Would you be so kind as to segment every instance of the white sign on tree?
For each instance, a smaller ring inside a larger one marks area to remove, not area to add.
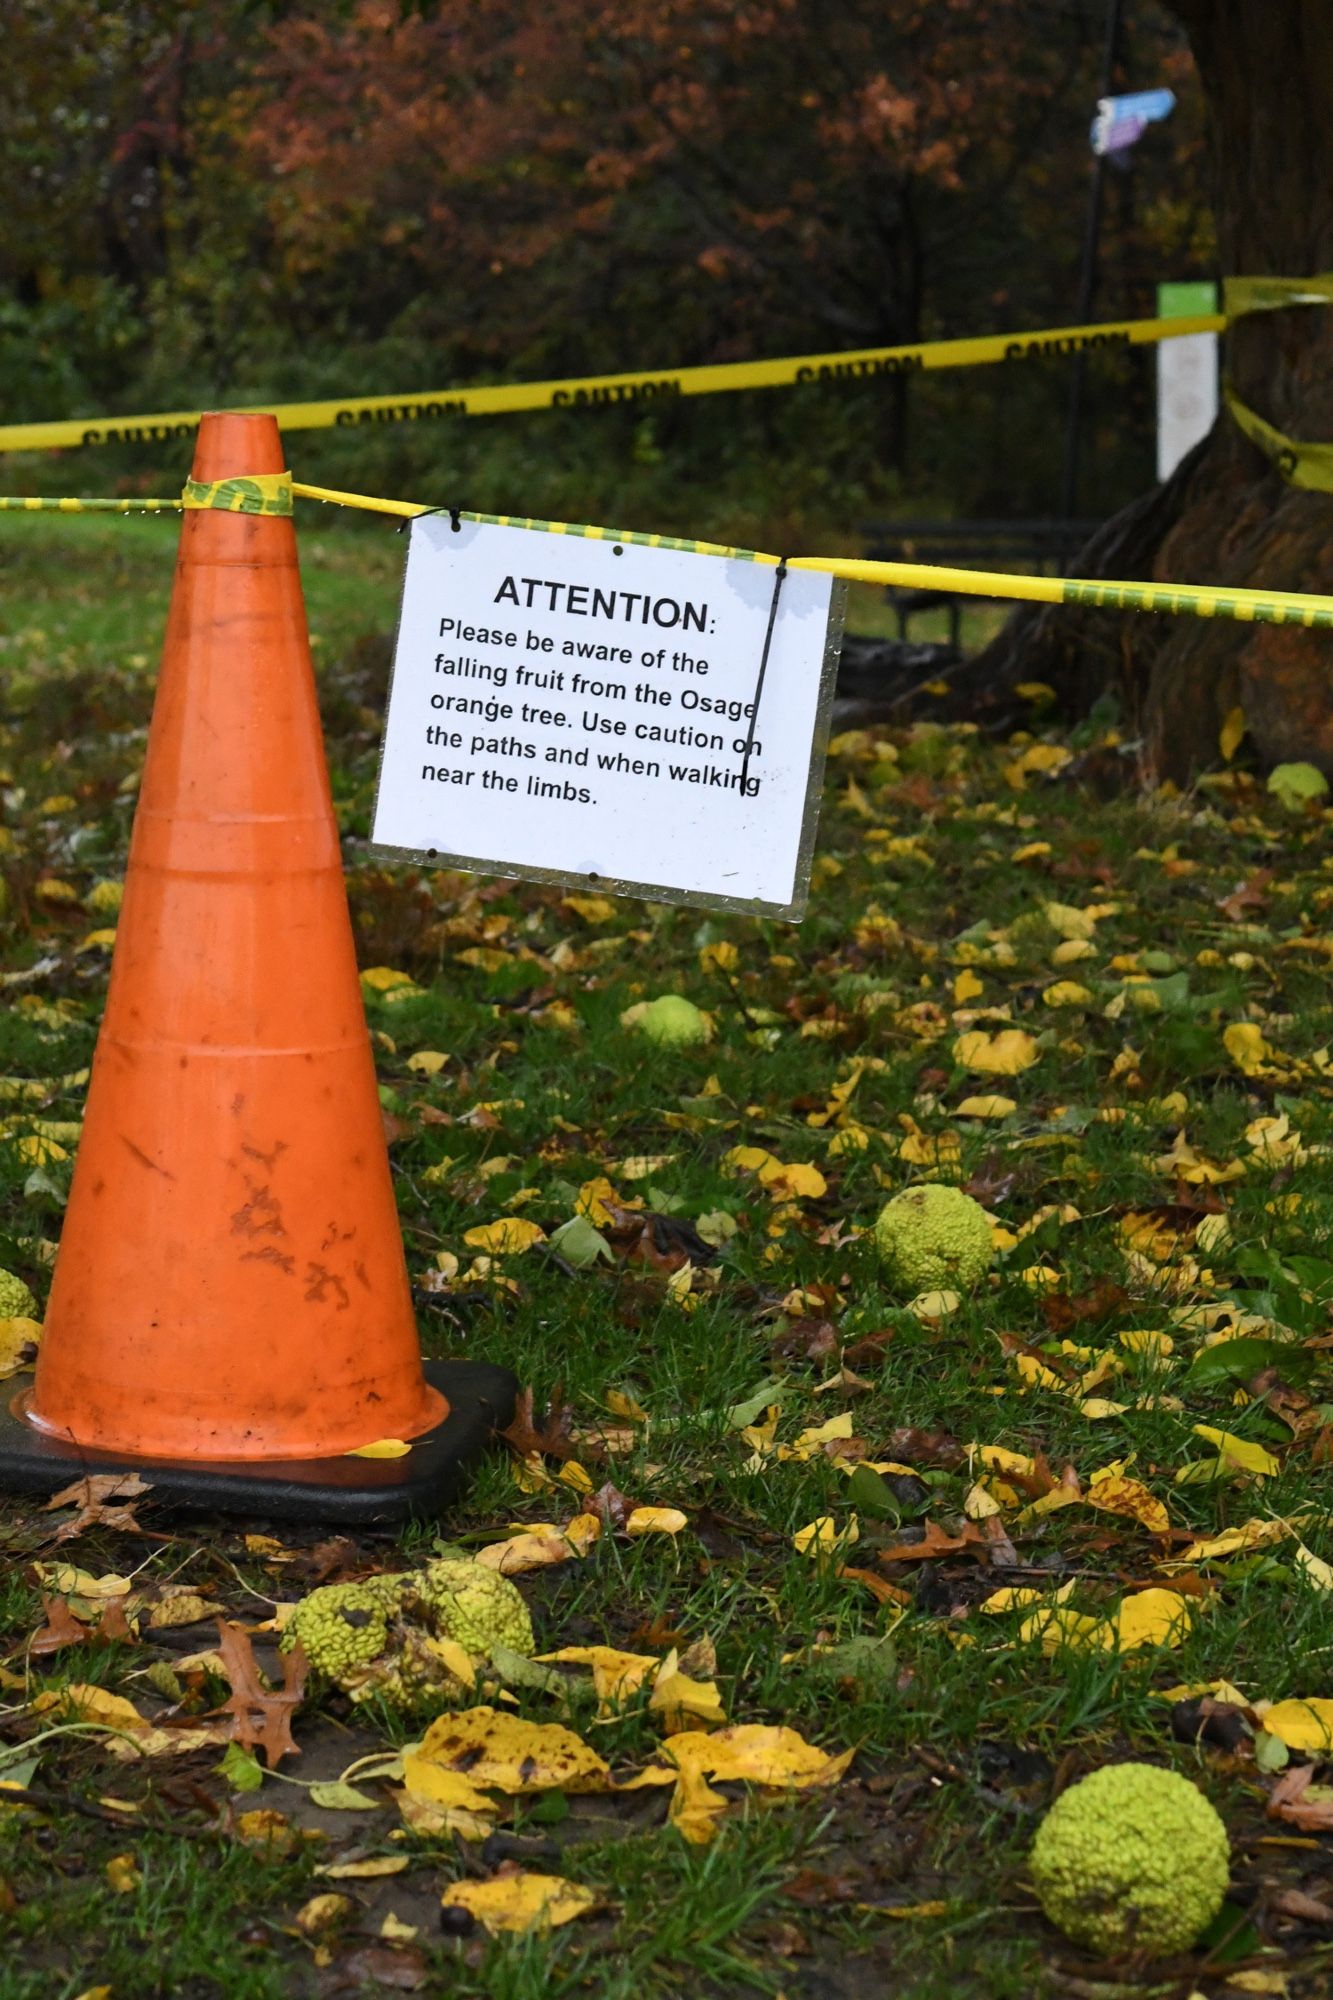
[[[412,527],[372,836],[375,845],[469,869],[794,917],[804,909],[841,619],[842,589],[829,576],[683,548],[478,522],[444,514],[418,517]]]

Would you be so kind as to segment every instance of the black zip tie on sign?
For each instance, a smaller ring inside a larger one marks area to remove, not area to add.
[[[767,626],[753,699],[750,725],[745,744],[739,782],[739,794],[746,797],[749,766],[755,743],[758,712],[767,671],[781,590],[787,574],[788,559],[784,556],[778,560]]]
[[[452,506],[443,505],[435,507],[422,507],[414,514],[402,520],[396,532],[401,533],[411,526],[412,520],[441,515],[448,514],[452,532],[457,533],[461,531],[462,521],[462,509]]]

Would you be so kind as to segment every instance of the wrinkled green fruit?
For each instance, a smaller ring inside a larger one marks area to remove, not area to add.
[[[1030,1854],[1031,1877],[1046,1916],[1072,1941],[1103,1957],[1135,1952],[1161,1957],[1193,1946],[1223,1905],[1229,1875],[1229,1842],[1224,1822],[1194,1784],[1172,1772],[1138,1762],[1103,1767],[1063,1793],[1041,1824]]]
[[[429,1564],[423,1573],[407,1579],[418,1597],[428,1608],[438,1633],[459,1643],[471,1654],[485,1656],[498,1644],[529,1657],[534,1650],[534,1635],[525,1601],[513,1582],[485,1565],[466,1559],[442,1558]]]
[[[15,1274],[5,1270],[0,1270],[0,1319],[17,1318],[37,1319],[38,1307],[36,1298],[24,1281]]]
[[[374,1583],[320,1586],[298,1604],[284,1627],[279,1649],[287,1653],[300,1643],[314,1672],[339,1682],[351,1671],[367,1665],[384,1651],[388,1642],[388,1616],[390,1608],[383,1590]]]
[[[655,1043],[668,1046],[687,1046],[705,1043],[710,1037],[710,1029],[705,1015],[695,1004],[682,996],[664,994],[646,1006],[637,1023],[640,1032]]]
[[[992,1227],[981,1205],[956,1187],[933,1182],[903,1190],[883,1208],[874,1226],[875,1244],[895,1284],[911,1295],[934,1289],[972,1290],[988,1270],[992,1255]]]

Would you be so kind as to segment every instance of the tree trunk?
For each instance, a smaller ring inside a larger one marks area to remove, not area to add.
[[[1243,710],[1251,740],[1265,764],[1304,758],[1333,774],[1333,636],[1297,628],[1053,608],[1019,613],[970,667],[967,684],[990,698],[1017,679],[1053,684],[1067,712],[1083,712],[1105,687],[1116,688],[1143,742],[1147,773],[1180,781],[1217,758],[1219,725],[1236,706]],[[1167,0],[1188,31],[1209,108],[1219,246],[1223,273],[1304,278],[1333,267],[1333,4],[1328,0]],[[1077,575],[1333,592],[1333,496],[1291,487],[1223,410],[1212,432],[1163,486],[1108,521],[1072,567]],[[1307,442],[1333,439],[1333,307],[1310,306],[1248,316],[1226,334],[1226,369],[1242,401],[1288,437]]]

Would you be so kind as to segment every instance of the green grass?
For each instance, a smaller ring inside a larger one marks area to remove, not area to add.
[[[1145,1756],[1196,1778],[1229,1821],[1249,1951],[1300,2000],[1328,1992],[1328,1947],[1274,1905],[1283,1888],[1320,1896],[1328,1846],[1263,1816],[1269,1778],[1252,1759],[1173,1738],[1167,1689],[1228,1679],[1252,1702],[1333,1695],[1333,1623],[1290,1538],[1194,1567],[1184,1641],[1128,1654],[1042,1650],[1019,1635],[1024,1614],[979,1611],[998,1582],[1073,1586],[1068,1608],[1104,1618],[1195,1537],[1252,1520],[1295,1519],[1313,1556],[1333,1561],[1328,1478],[1333,1218],[1327,815],[1284,816],[1247,777],[1188,796],[1103,794],[1066,779],[1013,784],[1020,744],[987,746],[965,729],[872,731],[834,745],[809,918],[799,928],[626,901],[590,923],[553,890],[385,865],[365,853],[386,653],[402,545],[378,529],[303,531],[303,564],[361,962],[410,973],[420,994],[368,1002],[411,1274],[458,1257],[461,1277],[420,1301],[424,1348],[503,1360],[544,1405],[560,1392],[582,1432],[619,1425],[610,1456],[575,1442],[591,1484],[688,1514],[680,1536],[604,1537],[588,1557],[523,1577],[541,1648],[597,1642],[657,1652],[710,1639],[729,1720],[787,1724],[827,1751],[857,1750],[843,1782],[796,1802],[738,1798],[713,1846],[692,1848],[664,1824],[664,1792],[575,1801],[566,1819],[519,1807],[511,1847],[594,1891],[598,1913],[548,1939],[445,1935],[436,1913],[452,1882],[493,1871],[503,1850],[403,1833],[384,1787],[376,1813],[312,1816],[298,1786],[233,1796],[212,1752],[124,1765],[86,1734],[49,1740],[28,1802],[0,1807],[0,2000],[72,2000],[90,1987],[171,2000],[371,1989],[385,1967],[461,1995],[882,1994],[901,2000],[1066,1993],[1101,1975],[1046,1927],[1024,1882],[1024,1852],[1054,1787],[1112,1757]],[[0,1018],[0,1074],[47,1086],[0,1134],[0,1261],[45,1293],[70,1162],[34,1169],[15,1144],[33,1118],[76,1120],[107,975],[84,899],[122,866],[170,571],[169,524],[15,518],[3,528],[6,811],[4,973],[53,961]],[[85,1571],[189,1583],[247,1621],[325,1578],[427,1560],[438,1533],[468,1548],[580,1508],[566,1484],[527,1493],[496,1454],[446,1523],[336,1544],[317,1526],[285,1534],[290,1562],[246,1546],[241,1523],[178,1524],[143,1508],[143,1535],[92,1530],[67,1551]],[[143,1674],[209,1642],[210,1629],[28,1659],[53,1521],[15,1500],[0,1508],[3,1749],[51,1723],[24,1711],[32,1692],[95,1682],[155,1713],[163,1698]],[[1051,1211],[956,1311],[934,1324],[908,1313],[867,1232],[889,1194],[930,1172],[930,1143],[1012,1233]],[[650,1264],[615,1259],[580,1273],[539,1247],[472,1283],[466,1232],[514,1210],[553,1231],[595,1176],[682,1225],[725,1212],[736,1226],[682,1306]],[[998,1493],[1020,1571],[989,1564],[986,1545],[878,1563],[930,1521],[958,1539],[978,1472],[969,1446],[996,1443],[1082,1480],[1116,1460],[1168,1509],[1172,1540],[1087,1504],[1027,1513],[1028,1493]],[[846,1409],[865,1457],[916,1465],[857,1504],[831,1456],[750,1462],[728,1412],[778,1380],[780,1443]],[[326,1693],[298,1716],[299,1778],[324,1777],[423,1726]],[[1278,1343],[1268,1376],[1200,1372],[1209,1336],[1184,1310],[1211,1303],[1254,1315]],[[566,1719],[624,1770],[661,1758],[662,1732],[642,1696],[607,1721],[574,1684]],[[714,1016],[710,1046],[654,1049],[620,1022],[633,1000],[681,991]],[[1126,1407],[1094,1419],[1075,1396],[1024,1384],[1001,1336],[1075,1375],[1109,1350],[1116,1368],[1090,1392]],[[860,1531],[848,1559],[906,1594],[893,1603],[792,1548],[793,1533],[824,1513],[846,1528]],[[819,1167],[827,1190],[783,1208],[725,1156],[740,1144]],[[1030,1032],[1038,1060],[1014,1077],[968,1073],[954,1046],[967,1026]],[[1180,1482],[1208,1453],[1201,1422],[1273,1452],[1273,1476]],[[353,1846],[410,1862],[387,1879],[329,1883],[314,1868]],[[1090,956],[1063,963],[1046,904],[1097,909]],[[315,1942],[294,1924],[307,1898],[332,1886],[353,1898],[341,1925]],[[259,1805],[290,1817],[288,1853],[246,1847],[236,1818]],[[804,1358],[799,1319],[833,1321],[852,1376]],[[1228,1175],[1215,1187],[1179,1179],[1169,1157],[1178,1133]],[[1278,1054],[1246,1076],[1222,1036],[1248,1022]],[[848,1111],[866,1142],[848,1147],[822,1113],[859,1063]],[[1151,1212],[1163,1262],[1133,1262],[1121,1225]],[[1230,1241],[1205,1252],[1193,1234],[1209,1202],[1226,1206]],[[1092,765],[1119,763],[1115,733],[1099,722],[1077,736]],[[959,1116],[967,1095],[997,1090],[1016,1102],[998,1122]],[[1197,1955],[1170,1991],[1221,1991],[1223,1975]],[[1163,1367],[1118,1339],[1144,1328],[1174,1339]],[[560,1713],[549,1693],[514,1687],[517,1712],[539,1722]],[[1129,1964],[1106,1975],[1148,1993],[1168,1975]],[[140,1885],[116,1894],[105,1864],[132,1853]],[[226,1693],[206,1674],[183,1691],[196,1714]],[[1256,1120],[1285,1118],[1273,1159],[1255,1149]],[[397,1948],[378,1938],[390,1911],[418,1932]],[[1061,979],[1091,995],[1071,1008],[1046,1001]],[[422,1049],[449,1056],[434,1079],[409,1067]],[[649,1413],[627,1435],[612,1391]],[[1041,1287],[1019,1275],[1039,1259],[1057,1276]],[[1263,869],[1248,907],[1224,905]],[[666,1156],[635,1180],[625,1161]],[[730,974],[705,948],[735,947]]]

